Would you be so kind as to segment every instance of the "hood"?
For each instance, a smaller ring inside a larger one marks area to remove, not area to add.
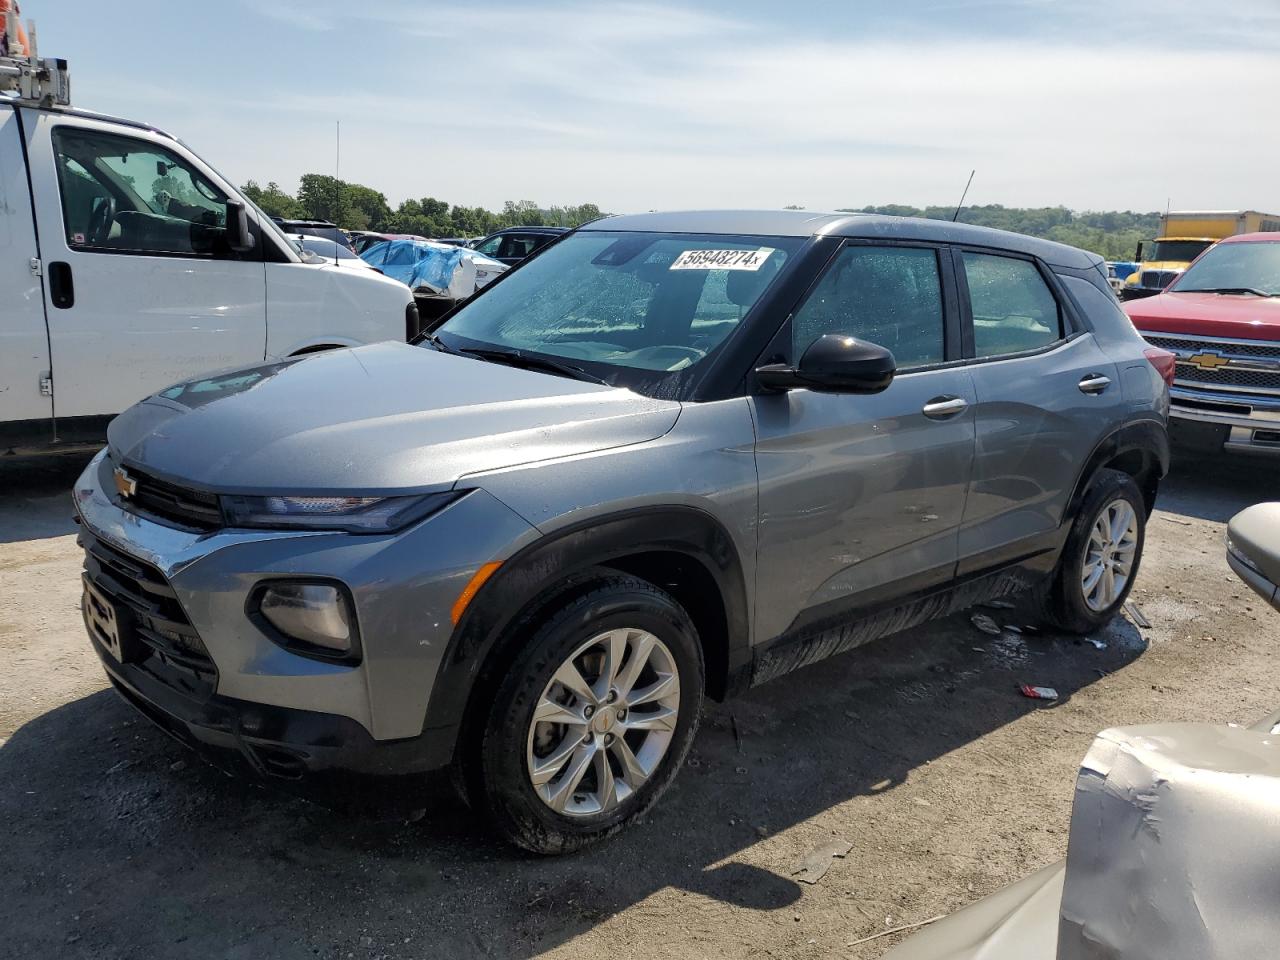
[[[1280,340],[1280,297],[1265,298],[1249,295],[1231,295],[1174,291],[1145,299],[1125,302],[1121,304],[1139,331],[1155,333],[1185,334],[1254,340]]]
[[[114,456],[153,475],[192,487],[227,493],[367,493],[371,495],[444,489],[469,474],[653,440],[669,431],[679,415],[680,403],[648,399],[627,390],[442,353],[430,348],[387,342],[213,375],[171,387],[125,411],[111,423],[107,436]]]
[[[1056,960],[1059,914],[1065,875],[1065,861],[1058,861],[924,929],[884,955],[883,960]]]

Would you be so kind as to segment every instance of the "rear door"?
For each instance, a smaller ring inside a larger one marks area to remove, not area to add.
[[[38,260],[39,255],[17,113],[11,108],[0,105],[0,429],[13,426],[16,421],[31,421],[35,441],[52,439],[52,398],[40,389],[42,380],[50,374],[48,339]]]
[[[1047,549],[1056,536],[1079,473],[1096,444],[1121,422],[1124,414],[1123,394],[1115,368],[1073,310],[1048,268],[1031,257],[980,249],[955,249],[954,257],[964,319],[965,350],[977,397],[975,462],[959,540],[959,574],[1031,556]]]
[[[245,255],[230,250],[225,242],[226,203],[233,190],[173,140],[149,131],[48,112],[22,112],[46,274],[47,308],[57,418],[114,414],[164,386],[214,370],[263,360],[265,345],[265,276],[260,243]]]
[[[826,616],[836,616],[948,581],[952,576],[974,445],[973,388],[966,368],[947,362],[959,356],[959,326],[953,282],[945,249],[931,245],[848,242],[789,320],[783,359],[793,363],[817,337],[833,332],[873,341],[893,351],[899,370],[889,388],[876,395],[831,394],[799,390],[750,398],[757,429],[759,496],[757,634],[766,640]]]

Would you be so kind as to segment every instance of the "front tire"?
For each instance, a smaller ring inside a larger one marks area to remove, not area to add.
[[[1146,509],[1141,492],[1132,477],[1119,471],[1104,468],[1098,475],[1085,497],[1049,586],[1045,614],[1053,625],[1069,633],[1086,634],[1106,624],[1117,614],[1128,596],[1138,572],[1145,540]]]
[[[519,648],[497,689],[480,744],[479,786],[483,805],[497,830],[513,844],[540,854],[567,853],[615,834],[655,803],[677,773],[691,744],[701,708],[704,668],[697,631],[685,611],[669,594],[638,578],[619,575],[596,580],[560,603]]]

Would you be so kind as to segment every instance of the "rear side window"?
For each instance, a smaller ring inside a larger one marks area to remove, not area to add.
[[[944,361],[944,315],[937,255],[933,248],[885,247],[850,245],[843,250],[793,317],[793,355],[798,359],[813,341],[826,334],[847,334],[890,349],[900,369]]]
[[[1062,339],[1062,323],[1059,305],[1035,264],[1023,259],[965,251],[961,254],[972,309],[975,355],[980,358],[1033,350]]]

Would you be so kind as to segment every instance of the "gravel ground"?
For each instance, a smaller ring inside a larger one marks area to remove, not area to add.
[[[963,616],[869,646],[771,683],[728,705],[710,707],[687,767],[647,821],[609,845],[556,861],[522,856],[493,841],[469,813],[446,795],[431,796],[429,814],[418,820],[338,812],[226,778],[143,722],[108,689],[78,623],[79,561],[67,492],[84,459],[0,465],[0,776],[0,926],[9,955],[27,957],[248,958],[625,957],[878,957],[899,935],[847,948],[863,936],[952,911],[1064,854],[1075,768],[1095,732],[1107,726],[1162,720],[1251,721],[1280,704],[1275,650],[1280,620],[1230,574],[1222,554],[1223,523],[1243,505],[1280,495],[1280,463],[1223,457],[1180,459],[1161,493],[1134,597],[1153,626],[1118,620],[1091,643],[1053,636],[985,636]],[[837,839],[853,846],[815,886],[798,883],[792,871],[808,850]],[[1050,706],[1017,695],[1021,681],[1055,686],[1062,700]],[[1026,622],[1021,614],[989,609],[1001,622]]]

